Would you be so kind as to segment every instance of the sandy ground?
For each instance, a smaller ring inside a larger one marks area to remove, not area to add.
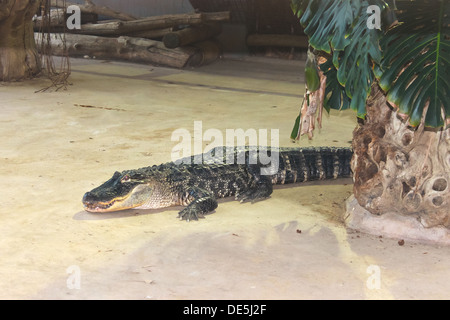
[[[215,213],[200,221],[187,223],[176,219],[179,208],[152,211],[134,210],[108,214],[91,214],[82,210],[81,199],[84,193],[108,179],[114,172],[170,161],[172,148],[178,143],[170,140],[172,132],[181,127],[193,132],[194,121],[202,121],[203,129],[215,128],[224,132],[228,128],[280,129],[280,145],[290,147],[289,134],[304,91],[301,62],[247,58],[225,60],[194,70],[178,70],[114,62],[72,59],[71,85],[66,91],[34,93],[50,83],[44,79],[0,85],[0,163],[1,193],[0,220],[0,298],[6,299],[450,299],[450,262],[449,247],[407,241],[399,246],[399,240],[346,230],[342,222],[346,199],[352,194],[351,180],[304,184],[276,189],[270,199],[253,204],[242,204],[229,200],[222,201]],[[317,132],[313,141],[302,140],[301,145],[349,146],[355,121],[353,112],[334,113],[324,118],[324,129]]]

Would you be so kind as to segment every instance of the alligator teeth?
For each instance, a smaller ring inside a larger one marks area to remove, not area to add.
[[[86,204],[86,207],[90,209],[91,210],[96,211],[109,209],[115,202],[116,201],[113,201],[108,204],[103,205],[99,204]]]

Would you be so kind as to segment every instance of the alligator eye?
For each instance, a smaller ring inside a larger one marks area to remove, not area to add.
[[[121,180],[121,182],[129,182],[131,180],[129,176],[130,175],[125,175]]]

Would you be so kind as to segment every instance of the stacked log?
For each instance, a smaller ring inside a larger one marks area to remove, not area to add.
[[[66,29],[67,16],[63,1],[53,0],[50,3],[53,8],[50,18],[37,17],[34,22],[35,32],[35,38],[39,40],[44,21],[51,21],[47,26],[52,34],[50,42],[52,53],[56,55],[66,54],[64,50],[68,51],[69,56],[94,56],[100,59],[117,59],[180,68],[188,66],[197,66],[212,62],[220,56],[220,47],[214,39],[221,31],[221,22],[230,20],[230,12],[194,13],[166,15],[142,18],[138,19],[130,15],[115,11],[109,8],[97,6],[90,1],[86,0],[84,5],[75,4],[80,8],[82,19],[81,29]],[[98,21],[99,15],[110,17],[115,20]],[[65,1],[66,6],[74,5]],[[65,38],[65,44],[61,41]],[[63,32],[64,37],[60,37]]]
[[[167,48],[175,48],[207,40],[221,33],[221,24],[203,24],[199,26],[194,26],[185,28],[181,30],[175,31],[170,32],[164,35],[162,40],[164,44]]]

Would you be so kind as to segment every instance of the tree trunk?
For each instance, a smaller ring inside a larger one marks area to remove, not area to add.
[[[355,129],[353,141],[354,155],[352,163],[352,167],[354,174],[354,195],[360,205],[373,214],[380,215],[387,212],[416,217],[424,227],[443,226],[450,229],[450,128],[438,130],[424,130],[423,124],[414,130],[408,126],[406,122],[398,116],[397,112],[389,106],[381,89],[375,83],[367,103],[367,119]]]
[[[1,1],[0,12],[0,81],[13,81],[31,77],[40,72],[41,68],[40,58],[37,51],[34,38],[32,18],[42,0],[24,0],[20,1],[10,0]]]

